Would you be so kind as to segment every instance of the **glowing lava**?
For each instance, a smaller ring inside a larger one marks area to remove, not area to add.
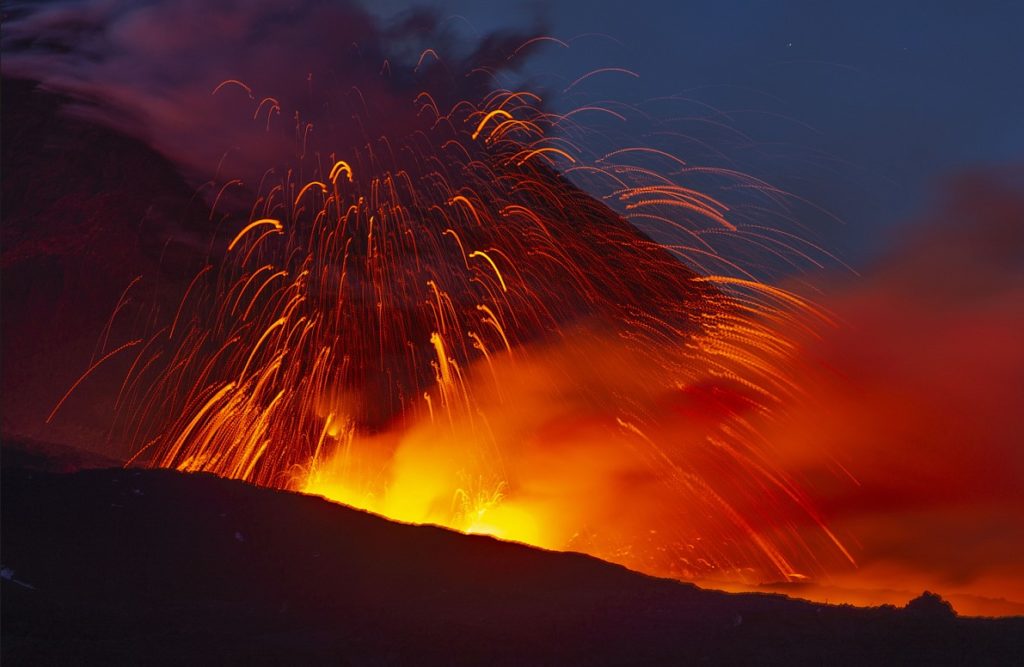
[[[626,146],[596,153],[585,149],[595,136],[571,117],[545,111],[534,93],[495,90],[476,103],[461,101],[444,111],[426,91],[416,98],[418,126],[399,135],[379,137],[341,155],[316,149],[316,132],[296,114],[294,132],[301,168],[267,172],[254,195],[247,220],[236,223],[223,260],[198,272],[169,323],[131,348],[135,357],[119,398],[118,433],[135,444],[137,463],[217,474],[321,495],[403,521],[433,523],[551,548],[584,551],[649,572],[687,577],[724,573],[745,580],[800,578],[834,560],[851,560],[796,483],[772,463],[771,448],[758,434],[781,400],[797,391],[789,370],[793,345],[777,331],[808,326],[822,315],[799,298],[760,283],[717,247],[720,239],[783,247],[792,236],[732,219],[729,205],[686,182],[720,181],[746,189],[770,203],[781,195],[767,185],[725,170],[694,167],[660,150]],[[241,81],[225,81],[214,94],[253,94]],[[277,101],[252,97],[256,118]],[[671,242],[653,240],[636,228],[657,230]]]

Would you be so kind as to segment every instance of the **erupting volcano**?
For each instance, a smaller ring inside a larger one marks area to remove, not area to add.
[[[243,493],[318,496],[399,522],[431,525],[554,551],[579,552],[650,575],[748,590],[767,584],[789,591],[838,580],[847,601],[860,600],[854,572],[867,561],[877,591],[922,563],[900,552],[914,534],[878,515],[920,516],[921,544],[932,545],[945,517],[970,525],[973,514],[954,515],[948,500],[960,493],[963,507],[999,508],[1019,497],[1013,466],[997,471],[998,447],[966,464],[950,452],[965,433],[1001,442],[1020,432],[997,403],[1013,403],[1012,377],[1024,362],[1003,343],[998,363],[966,345],[955,326],[928,331],[928,344],[898,346],[949,311],[995,340],[1020,317],[1003,306],[1023,283],[1012,259],[989,274],[947,261],[972,279],[946,291],[940,269],[909,250],[856,289],[832,288],[825,273],[846,271],[800,213],[816,205],[745,171],[650,110],[585,93],[595,81],[638,76],[623,67],[596,67],[553,88],[518,73],[537,49],[569,50],[574,42],[536,33],[489,35],[466,52],[430,13],[414,13],[387,29],[353,5],[309,0],[300,12],[210,10],[211,21],[179,39],[166,30],[200,12],[194,5],[112,3],[105,14],[26,6],[4,28],[6,85],[26,106],[4,111],[28,127],[5,152],[5,205],[14,204],[16,226],[5,228],[4,270],[21,286],[52,279],[54,262],[92,244],[118,284],[116,300],[74,308],[73,271],[57,270],[62,291],[53,322],[111,308],[82,372],[47,397],[37,432],[5,416],[4,431],[27,439],[80,417],[87,402],[105,428],[105,451],[125,467],[204,473],[263,487]],[[40,190],[72,173],[38,137],[82,127],[118,150],[150,180],[110,170],[93,144],[82,149],[101,176],[117,184],[122,202],[88,202],[90,224],[122,204],[136,232],[62,233],[67,249],[25,221],[62,219],[78,193],[34,209]],[[145,478],[134,492],[203,493],[230,505],[205,477],[134,471]],[[982,189],[987,253],[1005,238],[1020,201]],[[1001,396],[985,404],[963,386],[941,385],[938,357]],[[1020,572],[1001,555],[992,579],[964,594],[994,596]],[[901,305],[926,273],[937,313]],[[940,413],[951,405],[975,407],[976,419],[945,431]],[[30,385],[47,362],[5,360]],[[12,472],[23,497],[60,505]],[[130,236],[140,252],[102,246],[115,235]],[[34,331],[7,323],[21,347],[30,350]],[[209,53],[202,72],[167,65]],[[28,319],[38,308],[30,294],[14,304]],[[991,309],[975,311],[969,291],[990,296]],[[34,104],[53,106],[36,128]],[[885,337],[887,354],[862,350]],[[223,35],[234,35],[250,48],[228,47]],[[100,494],[79,478],[74,493]],[[1017,602],[988,599],[1003,614]],[[486,538],[444,534],[479,546]],[[249,528],[232,533],[244,545]]]
[[[756,429],[795,384],[784,364],[790,347],[778,323],[813,318],[814,310],[796,297],[757,282],[701,237],[709,229],[741,236],[724,202],[684,184],[691,175],[713,175],[762,192],[768,186],[649,149],[626,147],[592,159],[583,149],[587,133],[570,116],[544,112],[535,94],[496,90],[477,103],[464,100],[442,110],[427,91],[415,97],[421,127],[402,137],[381,136],[357,150],[327,152],[311,124],[294,115],[299,162],[282,175],[269,169],[257,187],[247,220],[229,216],[223,224],[236,230],[221,258],[196,273],[175,312],[150,335],[98,353],[135,356],[119,397],[118,437],[135,444],[131,463],[209,472],[266,485],[315,493],[405,521],[434,523],[557,549],[581,550],[651,572],[693,577],[719,572],[756,578],[787,578],[818,570],[826,547],[850,557],[819,520],[799,487],[773,466]],[[603,202],[569,182],[576,176],[627,215],[678,231],[679,243],[655,243]],[[259,99],[244,82],[233,80],[218,85],[212,94],[250,97],[256,123],[280,110],[274,97]],[[685,258],[703,267],[734,266],[734,275],[709,275],[686,268]],[[235,178],[213,196],[212,218],[220,201],[243,183]],[[758,228],[756,236],[778,243],[783,234]],[[811,517],[819,537],[802,528]]]

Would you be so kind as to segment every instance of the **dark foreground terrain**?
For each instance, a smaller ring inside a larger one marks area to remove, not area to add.
[[[97,469],[62,474],[34,464],[30,457],[5,447],[2,471],[2,656],[4,665],[49,664],[411,664],[675,664],[921,664],[1024,664],[1024,618],[990,620],[953,617],[939,603],[908,609],[823,606],[772,595],[732,595],[642,575],[583,555],[550,552],[431,527],[401,525],[313,497],[273,491],[207,475],[143,470]]]

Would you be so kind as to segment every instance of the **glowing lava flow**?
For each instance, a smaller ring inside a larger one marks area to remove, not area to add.
[[[417,99],[428,126],[406,135],[383,137],[345,155],[318,154],[310,177],[265,178],[219,265],[199,271],[169,324],[139,346],[119,399],[122,431],[136,446],[136,462],[188,471],[208,471],[269,486],[307,491],[404,521],[433,523],[553,548],[584,551],[649,572],[687,577],[724,573],[749,580],[799,577],[848,554],[817,517],[809,499],[771,460],[770,446],[757,435],[780,399],[797,391],[787,369],[792,344],[774,332],[820,317],[807,303],[756,281],[715,250],[714,234],[744,235],[724,203],[681,182],[688,177],[716,175],[772,196],[766,185],[727,172],[695,168],[655,149],[627,148],[594,157],[581,147],[585,135],[569,118],[544,111],[532,93],[498,90],[476,105],[463,101],[442,114],[426,92]],[[669,229],[677,243],[655,243],[632,223]],[[296,134],[304,155],[309,128],[296,120]],[[608,205],[577,188],[569,178],[605,195]],[[216,93],[227,94],[241,83],[225,81]],[[748,237],[764,240],[771,232],[759,227]]]

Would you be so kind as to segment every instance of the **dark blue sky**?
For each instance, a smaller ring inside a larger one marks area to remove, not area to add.
[[[846,224],[824,230],[830,244],[857,265],[883,248],[892,231],[938,195],[945,177],[967,169],[1024,161],[1024,3],[1019,0],[836,1],[820,0],[555,0],[542,6],[506,1],[443,0],[443,13],[462,16],[480,32],[529,24],[540,15],[551,35],[564,39],[595,31],[619,39],[622,47],[603,39],[580,39],[569,53],[553,45],[538,53],[530,73],[570,76],[598,67],[621,66],[637,72],[641,78],[606,76],[587,85],[601,87],[599,95],[633,102],[677,93],[696,98],[728,113],[731,123],[762,144],[757,152],[742,156],[742,166],[749,172],[835,212]],[[384,15],[411,3],[390,0],[373,4]]]

